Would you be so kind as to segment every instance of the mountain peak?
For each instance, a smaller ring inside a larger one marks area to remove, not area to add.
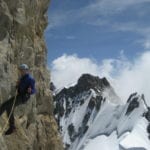
[[[111,86],[110,85],[108,81],[105,77],[101,79],[97,76],[95,76],[88,74],[83,74],[79,79],[77,85],[80,89],[86,89],[84,88],[88,89],[92,88],[96,88],[96,87],[101,89],[102,88]]]
[[[77,84],[69,88],[65,88],[60,91],[57,95],[57,96],[62,97],[62,95],[66,94],[65,95],[72,98],[73,97],[79,94],[90,90],[91,89],[92,89],[96,92],[100,92],[101,90],[101,92],[105,89],[110,88],[111,86],[107,79],[105,77],[103,78],[99,78],[98,76],[94,76],[90,74],[83,74],[78,80]]]

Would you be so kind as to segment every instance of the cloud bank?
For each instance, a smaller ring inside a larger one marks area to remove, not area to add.
[[[134,92],[137,92],[141,94],[144,93],[147,100],[150,105],[150,55],[150,51],[143,52],[141,55],[137,56],[136,57],[133,61],[128,60],[124,55],[122,50],[120,56],[116,59],[105,59],[100,62],[96,62],[96,61],[89,58],[81,58],[76,55],[67,55],[65,54],[60,57],[56,59],[52,62],[51,71],[52,80],[57,87],[58,88],[60,88],[64,86],[68,86],[76,83],[78,78],[84,73],[89,73],[94,75],[98,75],[100,77],[107,77],[110,82],[115,89],[117,93],[123,100],[124,101],[126,101],[130,94]]]
[[[76,83],[77,79],[81,76],[81,74],[85,73],[89,73],[95,75],[99,74],[98,69],[99,71],[99,69],[98,65],[91,60],[87,58],[80,58],[76,55],[68,55],[64,54],[64,55],[56,59],[52,62],[52,67],[51,72],[52,76],[52,80],[58,88],[60,88],[64,86],[68,86],[68,85]]]

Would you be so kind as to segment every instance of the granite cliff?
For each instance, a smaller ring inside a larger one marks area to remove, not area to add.
[[[15,81],[17,81],[18,75],[17,66],[22,63],[25,63],[29,65],[31,69],[31,74],[35,77],[36,81],[36,87],[37,91],[36,95],[32,97],[28,103],[18,107],[15,110],[15,117],[17,128],[16,132],[9,136],[0,135],[0,150],[59,150],[63,149],[59,135],[57,130],[57,126],[53,116],[53,108],[51,94],[49,90],[50,76],[48,69],[47,71],[46,62],[47,64],[46,56],[47,52],[44,39],[43,33],[48,23],[47,20],[47,11],[49,4],[49,0],[0,0],[0,102],[1,104],[5,101],[10,97],[14,95],[15,91]],[[0,118],[0,134],[6,122],[6,114],[3,114]]]

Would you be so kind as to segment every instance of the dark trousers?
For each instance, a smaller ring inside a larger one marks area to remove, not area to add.
[[[15,125],[14,112],[14,108],[13,111],[12,108],[14,103],[14,107],[15,109],[16,106],[26,103],[27,101],[30,97],[29,95],[17,95],[16,98],[15,105],[14,102],[15,98],[16,97],[12,97],[5,102],[0,106],[0,117],[4,112],[5,111],[6,111],[8,118],[10,115],[9,122],[10,127],[14,127]]]

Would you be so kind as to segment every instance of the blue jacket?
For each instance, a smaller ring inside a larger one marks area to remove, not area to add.
[[[24,95],[28,93],[28,91],[27,91],[30,86],[31,89],[31,93],[29,94],[34,94],[36,92],[35,87],[35,81],[33,77],[29,74],[25,74],[24,76],[20,78],[18,88],[18,94],[20,95]]]

